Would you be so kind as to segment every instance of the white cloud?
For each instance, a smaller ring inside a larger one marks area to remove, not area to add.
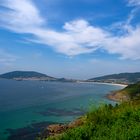
[[[28,33],[34,35],[35,38],[28,39],[37,43],[41,43],[51,47],[56,51],[64,54],[69,56],[78,55],[84,53],[90,53],[100,49],[106,50],[108,53],[113,54],[119,54],[121,58],[126,59],[140,59],[140,38],[139,40],[140,34],[140,26],[135,27],[135,28],[130,25],[129,24],[132,17],[128,17],[130,18],[124,25],[121,29],[121,30],[125,30],[125,34],[117,36],[112,34],[111,31],[103,29],[104,28],[97,27],[90,25],[87,21],[82,19],[69,22],[66,22],[63,27],[63,31],[59,32],[49,28],[42,26],[45,24],[45,20],[41,17],[37,8],[33,3],[31,0],[21,0],[23,1],[15,0],[3,0],[5,1],[1,4],[4,6],[11,9],[11,10],[2,11],[0,17],[0,18],[2,22],[4,27],[19,33]],[[130,0],[130,4],[131,4],[135,1],[134,0]]]
[[[131,6],[140,6],[140,0],[128,0],[128,5]]]
[[[68,55],[76,55],[84,53],[89,53],[96,50],[97,49],[103,44],[101,43],[105,41],[104,40],[108,35],[108,33],[104,31],[99,28],[88,25],[88,22],[84,20],[79,20],[75,21],[66,23],[65,24],[63,28],[66,30],[63,32],[57,32],[53,30],[45,29],[39,28],[41,29],[34,30],[34,35],[36,35],[40,41],[41,42],[47,45],[53,46],[54,49],[61,53]]]
[[[108,40],[107,41],[105,46],[106,50],[110,53],[119,54],[121,55],[121,58],[126,59],[140,59],[140,54],[139,56],[140,50],[140,27],[137,27],[137,28],[129,30],[129,31],[126,35],[118,37],[112,37]]]
[[[35,28],[42,26],[44,22],[43,18],[39,15],[39,11],[37,10],[35,6],[32,2],[31,0],[2,0],[1,5],[9,10],[1,11],[0,20],[3,24],[1,25],[16,32],[24,33],[28,33],[32,31]]]
[[[136,17],[137,13],[139,16],[140,8],[140,0],[128,0],[128,5],[129,7],[133,7],[133,8],[130,13],[126,22],[126,24],[131,24],[131,20],[132,22],[134,18],[138,18]]]

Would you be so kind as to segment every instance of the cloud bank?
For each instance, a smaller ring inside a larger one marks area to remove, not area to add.
[[[2,0],[1,6],[7,9],[0,11],[0,21],[1,25],[0,26],[8,29],[15,32],[24,34],[24,33],[33,35],[35,37],[28,39],[35,42],[44,44],[48,47],[49,46],[57,52],[70,56],[73,56],[86,53],[92,53],[98,49],[104,50],[110,54],[117,54],[123,59],[134,59],[132,60],[140,59],[140,24],[134,27],[129,24],[130,22],[126,21],[120,30],[125,33],[121,35],[115,35],[109,30],[99,27],[91,25],[89,22],[83,19],[75,20],[68,22],[64,23],[63,28],[62,26],[62,31],[58,31],[51,29],[47,27],[47,22],[41,15],[38,8],[36,6],[31,0]],[[140,0],[128,0],[128,4],[132,6],[136,6],[140,5]],[[129,19],[130,21],[132,17],[130,15]]]

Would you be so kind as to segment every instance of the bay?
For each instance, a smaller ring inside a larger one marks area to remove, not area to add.
[[[66,123],[73,120],[78,117],[84,114],[88,110],[91,105],[98,105],[104,103],[109,103],[114,104],[114,102],[107,99],[106,96],[109,92],[123,88],[122,86],[116,85],[103,84],[89,83],[72,83],[56,82],[34,81],[20,81],[0,79],[0,140],[16,140],[16,136],[18,140],[22,140],[21,135],[24,135],[25,132],[30,134],[31,129],[29,128],[34,127],[33,132],[40,131],[39,126],[42,130],[44,127],[44,125],[55,123]],[[29,140],[29,136],[28,138],[24,138],[24,140]],[[34,136],[30,136],[31,140]],[[24,134],[23,132],[24,129]]]

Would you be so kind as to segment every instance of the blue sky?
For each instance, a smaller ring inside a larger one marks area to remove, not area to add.
[[[0,73],[16,70],[31,70],[40,72],[57,77],[62,77],[84,79],[90,78],[107,74],[126,72],[135,72],[140,71],[140,0],[114,0],[116,1],[108,0],[0,0]]]

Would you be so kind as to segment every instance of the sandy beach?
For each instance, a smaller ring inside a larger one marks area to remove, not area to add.
[[[83,81],[81,82],[82,81],[76,83],[87,83],[100,84],[113,85],[122,86],[123,87],[127,87],[129,85],[124,84],[112,83],[99,82],[89,82]]]

